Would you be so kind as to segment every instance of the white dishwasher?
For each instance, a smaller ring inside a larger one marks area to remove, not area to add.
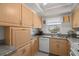
[[[39,42],[39,50],[45,52],[49,53],[49,38],[45,37],[40,37]]]

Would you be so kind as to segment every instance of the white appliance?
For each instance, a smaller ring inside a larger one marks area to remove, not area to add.
[[[39,42],[39,50],[45,52],[49,53],[49,38],[44,37],[40,37]]]

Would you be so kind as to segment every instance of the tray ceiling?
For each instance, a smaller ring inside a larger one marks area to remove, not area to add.
[[[69,14],[70,14],[75,7],[75,6],[79,4],[75,3],[77,4],[73,3],[26,3],[27,7],[28,6],[34,10],[40,15],[44,16],[45,17],[51,17],[60,15]]]

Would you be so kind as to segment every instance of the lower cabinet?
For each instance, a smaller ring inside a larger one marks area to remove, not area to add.
[[[10,56],[31,56],[32,55],[31,50],[31,43],[28,43],[28,44],[21,48],[20,48],[13,54]]]
[[[39,48],[39,40],[38,35],[36,38],[35,36],[31,42],[33,43],[31,43],[32,45],[31,44],[32,48],[32,55],[34,55],[38,52]]]
[[[10,55],[13,56],[32,56],[36,54],[38,52],[39,48],[39,41],[38,37],[34,37],[31,41],[32,42],[30,42],[23,47],[20,48],[16,50],[17,51],[13,54]]]
[[[5,39],[6,39],[6,44],[9,43],[8,45],[12,46],[16,48],[16,51],[13,54],[11,54],[11,56],[30,56],[36,54],[36,52],[38,51],[39,45],[38,45],[39,44],[39,40],[38,40],[39,37],[38,36],[36,36],[32,39],[32,36],[31,36],[31,28],[9,27],[8,28],[5,28],[6,31]],[[8,34],[8,35],[7,34]],[[32,39],[32,40],[31,40]]]
[[[11,35],[12,41],[12,45],[16,47],[17,49],[23,46],[23,44],[24,46],[26,42],[30,41],[32,37],[31,36],[31,28],[20,28],[12,27],[11,30]]]
[[[30,44],[29,44],[25,46],[19,49],[18,49],[16,53],[18,54],[16,55],[23,56],[31,56],[31,48]]]
[[[50,45],[49,43],[50,49],[49,47],[50,51],[49,49],[50,54],[62,56],[68,56],[70,53],[70,45],[68,41],[69,40],[63,39],[50,39]]]

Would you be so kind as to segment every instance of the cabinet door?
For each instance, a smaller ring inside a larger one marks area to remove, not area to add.
[[[60,53],[62,54],[59,54],[65,56],[70,55],[70,44],[68,40],[62,40],[58,41],[60,42]]]
[[[25,50],[24,55],[27,56],[31,56],[32,55],[31,44],[31,43],[25,46]]]
[[[66,56],[70,54],[70,46],[69,42],[65,39],[61,40],[63,39],[50,39],[50,46],[49,50],[50,48],[50,53],[53,54],[57,55]]]
[[[31,28],[12,28],[12,39],[13,45],[17,48],[21,47],[25,42],[26,44],[26,42],[31,40]]]
[[[16,54],[19,56],[31,56],[31,43],[28,44],[21,48],[17,50]]]
[[[33,38],[32,43],[31,47],[32,45],[32,55],[36,54],[38,52],[39,48],[39,41],[38,37],[34,37],[36,38]]]
[[[63,18],[64,23],[65,23],[69,22],[70,18],[69,20],[69,16],[65,16],[63,17],[64,19]]]
[[[23,56],[25,52],[25,47],[23,47],[19,49],[16,51],[16,56]]]
[[[73,28],[79,27],[79,9],[78,7],[75,11],[74,9],[73,16]]]
[[[36,28],[41,28],[42,26],[42,21],[41,17],[34,13],[33,14],[33,27]]]
[[[6,22],[7,23],[20,24],[21,18],[21,4],[8,4],[4,3],[6,4],[0,4],[0,22],[4,22],[5,23]]]
[[[59,52],[59,44],[58,43],[60,42],[54,39],[50,39],[50,40],[49,43],[50,41],[49,46],[49,53],[57,55]]]
[[[32,27],[32,18],[33,20],[32,15],[32,11],[23,5],[22,6],[22,26],[28,27]]]

